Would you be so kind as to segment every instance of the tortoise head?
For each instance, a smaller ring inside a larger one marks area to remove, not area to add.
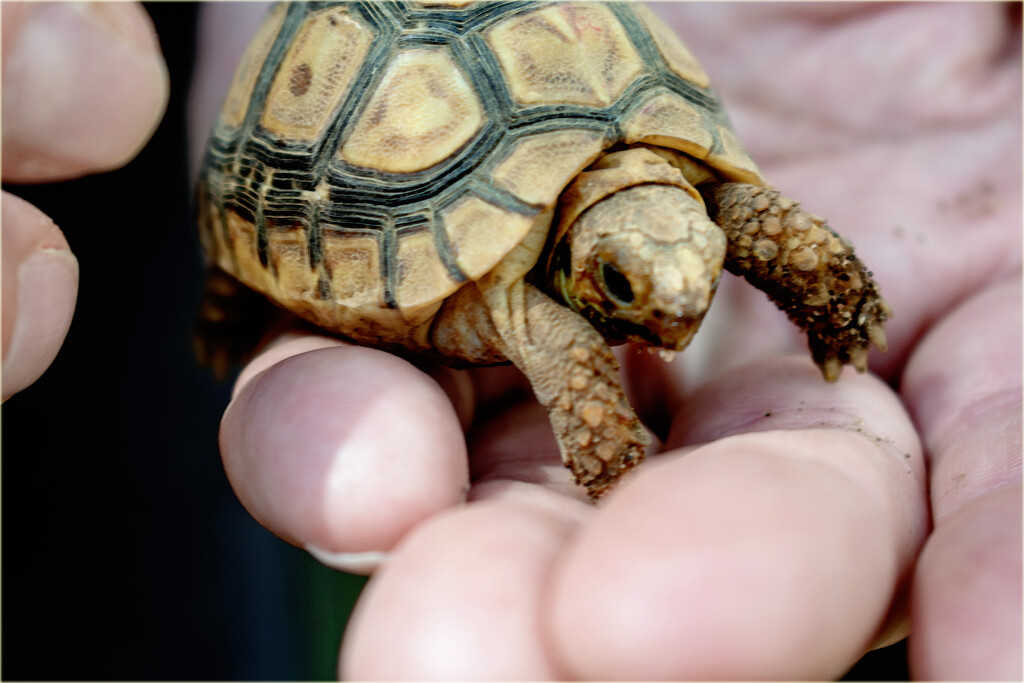
[[[549,276],[552,292],[584,317],[611,342],[635,341],[674,351],[684,349],[699,326],[716,290],[725,257],[726,241],[724,233],[708,217],[702,201],[683,188],[674,185],[642,184],[613,192],[579,214],[554,246]]]

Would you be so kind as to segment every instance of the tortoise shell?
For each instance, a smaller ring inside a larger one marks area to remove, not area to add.
[[[318,325],[363,342],[420,349],[427,344],[424,329],[444,301],[462,285],[490,272],[531,230],[548,229],[558,197],[574,177],[614,145],[644,143],[675,149],[703,162],[722,179],[764,185],[758,171],[735,136],[704,71],[668,27],[645,6],[631,3],[425,2],[284,3],[274,6],[242,59],[210,141],[199,188],[198,209],[203,243],[215,263],[244,283]]]

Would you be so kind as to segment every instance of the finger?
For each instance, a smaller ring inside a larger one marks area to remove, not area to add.
[[[918,346],[905,371],[902,392],[923,436],[929,455],[933,513],[938,523],[971,500],[997,488],[1019,482],[1021,478],[1022,302],[1020,277],[1016,277],[988,289],[964,303],[936,326]]]
[[[325,348],[350,346],[352,344],[341,339],[301,330],[293,330],[285,333],[272,341],[240,372],[233,389],[232,396],[237,396],[241,389],[259,374],[281,361],[292,356]],[[425,364],[419,368],[436,382],[447,395],[455,410],[463,429],[468,429],[473,420],[477,395],[476,385],[467,372],[443,366]],[[309,328],[309,326],[296,319],[296,324]]]
[[[938,526],[923,550],[914,578],[912,604],[912,630],[909,646],[910,669],[914,680],[964,680],[1013,681],[1022,679],[1021,490],[1020,485],[994,491],[967,503]]]
[[[151,22],[141,6],[133,3],[5,3],[3,7],[3,176],[5,181],[32,182],[56,180],[116,168],[134,156],[153,132],[163,113],[168,95],[168,77]]]
[[[835,385],[825,385],[809,361],[791,359],[749,367],[696,394],[687,409],[693,414],[674,428],[688,434],[669,438],[692,447],[684,457],[679,450],[653,459],[612,496],[559,562],[551,589],[553,600],[549,626],[558,656],[573,678],[687,679],[816,678],[837,677],[873,644],[887,627],[886,618],[927,529],[920,447],[911,424],[893,393],[877,379],[848,373]],[[835,393],[823,402],[821,388]],[[705,446],[697,440],[721,438]]]
[[[954,311],[921,342],[904,373],[904,395],[920,427],[930,456],[932,507],[937,526],[921,557],[915,577],[913,599],[913,635],[910,645],[911,668],[917,678],[1004,680],[1021,678],[1021,410],[1021,281],[1017,277],[974,296]]]
[[[548,492],[550,506],[542,507],[508,500],[474,504],[432,520],[420,528],[392,556],[367,587],[351,619],[341,648],[340,673],[346,680],[558,680],[558,673],[549,657],[544,633],[538,628],[547,579],[555,557],[568,542],[573,529],[594,510],[584,503],[574,503]]]
[[[3,401],[37,380],[49,366],[59,350],[70,326],[76,302],[78,282],[78,263],[59,228],[35,207],[21,199],[3,192],[2,215],[2,322],[2,389]]]
[[[247,374],[226,412],[221,425],[221,450],[229,480],[243,504],[260,523],[286,540],[307,548],[325,562],[351,570],[359,563],[376,561],[416,524],[463,499],[467,483],[465,442],[455,410],[437,383],[405,361],[381,351],[350,346],[330,346],[308,352],[309,342],[300,339],[271,349],[281,359],[257,375]]]

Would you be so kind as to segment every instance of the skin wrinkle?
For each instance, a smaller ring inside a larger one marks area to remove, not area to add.
[[[986,403],[996,407],[1012,404],[1014,400],[1020,402],[1019,381],[1016,386],[995,387],[980,385],[976,381],[966,387],[960,383],[952,384],[947,377],[934,371],[929,375],[912,377],[913,382],[906,391],[913,406],[915,418],[921,424],[930,450],[941,451],[940,444],[953,438],[952,430],[958,430],[970,426],[953,418],[982,414]],[[1004,377],[1014,376],[1011,367]],[[1019,367],[1016,375],[1020,376]]]
[[[745,431],[817,428],[840,429],[857,433],[874,443],[889,443],[888,436],[873,433],[867,426],[872,422],[863,407],[856,402],[859,396],[879,381],[846,372],[838,384],[803,387],[800,394],[787,393],[794,381],[792,377],[812,370],[806,359],[794,356],[778,361],[779,367],[785,367],[793,374],[780,379],[773,388],[743,393],[732,391],[749,381],[759,382],[777,371],[761,362],[738,368],[695,390],[684,399],[683,403],[702,406],[701,412],[680,410],[667,447],[707,442]],[[736,394],[743,398],[736,401]]]
[[[825,407],[817,404],[805,405],[807,401],[800,401],[800,405],[759,410],[751,406],[743,411],[729,410],[729,406],[722,406],[723,412],[721,416],[730,418],[727,426],[715,430],[707,429],[699,434],[701,442],[709,442],[737,434],[764,431],[777,431],[791,429],[834,429],[857,433],[874,443],[882,443],[886,441],[882,436],[870,433],[864,429],[864,421],[855,408],[847,410],[845,406],[831,406]],[[744,419],[735,420],[737,413],[748,414]],[[682,445],[687,443],[673,439],[670,443]]]
[[[932,479],[932,503],[936,520],[941,520],[970,501],[992,491],[1020,481],[1021,467],[1020,402],[1021,398],[1020,311],[1021,280],[1017,277],[981,292],[958,306],[923,339],[913,355],[904,374],[902,391],[922,434],[931,459]],[[969,332],[976,329],[991,330],[991,334],[980,336]],[[1015,306],[1012,315],[1006,316],[1004,306]],[[949,373],[949,367],[963,368],[963,372]]]
[[[974,500],[1007,488],[1020,485],[1022,470],[1021,451],[1020,390],[1007,389],[968,403],[957,412],[955,420],[938,422],[940,426],[925,431],[931,466],[931,484],[933,512],[937,524]],[[979,435],[979,428],[986,430]]]
[[[949,445],[963,439],[967,431],[967,437],[971,438],[969,431],[975,420],[995,414],[1013,415],[1021,402],[1020,389],[1008,388],[994,392],[982,394],[964,401],[956,412],[958,419],[941,422],[926,432],[927,444],[930,451],[936,452],[949,451]],[[1020,460],[1018,456],[1013,473],[1020,475]],[[1020,449],[1012,448],[1015,444],[1007,442],[1008,452],[1013,453]],[[1019,436],[1016,445],[1020,444]],[[1011,430],[1013,425],[1008,426]]]

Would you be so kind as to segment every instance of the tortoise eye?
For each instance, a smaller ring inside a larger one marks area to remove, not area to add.
[[[602,265],[601,276],[607,293],[619,303],[628,305],[632,303],[635,297],[629,281],[627,277],[613,265],[608,262]]]

